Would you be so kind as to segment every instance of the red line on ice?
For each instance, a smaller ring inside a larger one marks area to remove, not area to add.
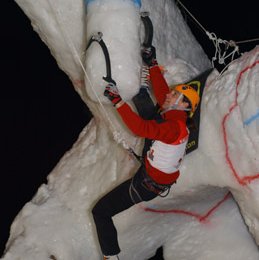
[[[223,135],[225,147],[226,155],[226,160],[234,176],[238,182],[240,184],[244,186],[245,185],[258,178],[259,178],[259,173],[253,174],[255,175],[250,175],[242,177],[239,176],[234,166],[230,157],[228,146],[227,134],[225,125],[229,117],[232,112],[238,105],[237,101],[238,95],[238,87],[242,78],[243,74],[254,67],[259,64],[259,61],[255,61],[252,65],[248,66],[240,72],[239,76],[238,76],[236,84],[236,88],[235,99],[233,105],[229,108],[229,112],[223,117],[222,125],[223,131]]]
[[[198,221],[202,222],[206,221],[211,214],[224,202],[231,196],[230,192],[228,192],[223,198],[212,207],[204,214],[203,215],[198,213],[187,211],[179,209],[175,209],[163,210],[155,209],[147,207],[143,207],[143,205],[140,205],[140,206],[144,211],[156,213],[170,213],[186,215],[192,217],[196,218]]]

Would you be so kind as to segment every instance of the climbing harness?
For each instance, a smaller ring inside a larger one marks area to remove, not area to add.
[[[172,185],[176,183],[176,180],[174,183],[166,185],[164,184],[159,184],[152,180],[149,175],[148,175],[144,169],[145,173],[142,174],[145,174],[144,179],[142,184],[150,191],[154,192],[156,194],[161,197],[166,197],[169,193]]]
[[[169,193],[172,185],[176,183],[176,181],[170,184],[159,184],[152,180],[146,171],[145,166],[146,165],[142,164],[135,175],[132,177],[128,191],[131,199],[134,204],[145,201],[143,199],[136,188],[135,189],[134,183],[138,183],[139,184],[147,190],[153,193],[157,195],[155,196],[166,197]],[[135,179],[137,179],[140,181],[135,181]]]

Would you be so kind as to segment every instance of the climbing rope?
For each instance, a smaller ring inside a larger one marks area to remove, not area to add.
[[[108,129],[112,132],[114,140],[119,144],[121,144],[123,147],[125,149],[137,159],[138,159],[136,153],[135,155],[134,151],[123,137],[122,133],[115,128],[114,124],[111,119],[100,99],[96,92],[93,84],[90,79],[89,75],[88,75],[79,55],[77,50],[73,42],[62,25],[62,18],[60,17],[58,12],[55,12],[55,10],[52,5],[53,1],[47,0],[53,14],[63,36],[72,54],[72,58],[73,56],[77,62],[78,61],[89,84],[103,112],[104,116],[108,122]],[[58,10],[58,8],[55,9]]]
[[[212,56],[212,64],[213,68],[215,67],[214,63],[216,60],[220,64],[225,64],[225,60],[230,57],[231,57],[231,61],[230,63],[234,60],[235,56],[236,55],[240,55],[239,51],[239,47],[237,44],[247,43],[248,42],[259,41],[259,38],[241,41],[236,42],[232,40],[229,41],[218,38],[215,33],[208,32],[194,16],[183,4],[180,0],[176,0],[190,17],[194,20],[197,24],[205,33],[213,43],[215,48],[215,53],[213,58]],[[222,45],[224,49],[224,50],[221,49]]]

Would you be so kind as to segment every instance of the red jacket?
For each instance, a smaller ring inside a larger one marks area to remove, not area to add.
[[[117,110],[125,123],[132,132],[136,135],[142,137],[160,141],[168,144],[177,143],[178,140],[187,134],[186,123],[187,116],[186,112],[178,110],[171,110],[167,112],[162,115],[165,121],[161,123],[156,122],[156,120],[145,120],[143,119],[131,109],[129,105],[125,103],[121,107],[117,108]],[[160,106],[163,104],[167,93],[169,92],[169,88],[158,66],[155,66],[150,69],[150,78],[153,88],[154,93],[157,101]],[[176,181],[179,176],[179,171],[169,174],[163,172],[151,166],[147,159],[145,159],[145,163],[147,172],[151,178],[155,181],[160,184],[170,184]],[[180,120],[183,123],[179,123]]]

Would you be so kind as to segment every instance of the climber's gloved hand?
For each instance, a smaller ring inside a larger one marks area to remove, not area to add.
[[[112,102],[114,106],[122,100],[121,96],[119,94],[118,90],[116,86],[117,85],[113,83],[109,83],[105,88],[104,92],[104,96],[105,96]]]
[[[144,48],[141,53],[142,57],[144,63],[150,67],[157,65],[156,54],[156,48],[154,46],[150,46],[152,47]]]

